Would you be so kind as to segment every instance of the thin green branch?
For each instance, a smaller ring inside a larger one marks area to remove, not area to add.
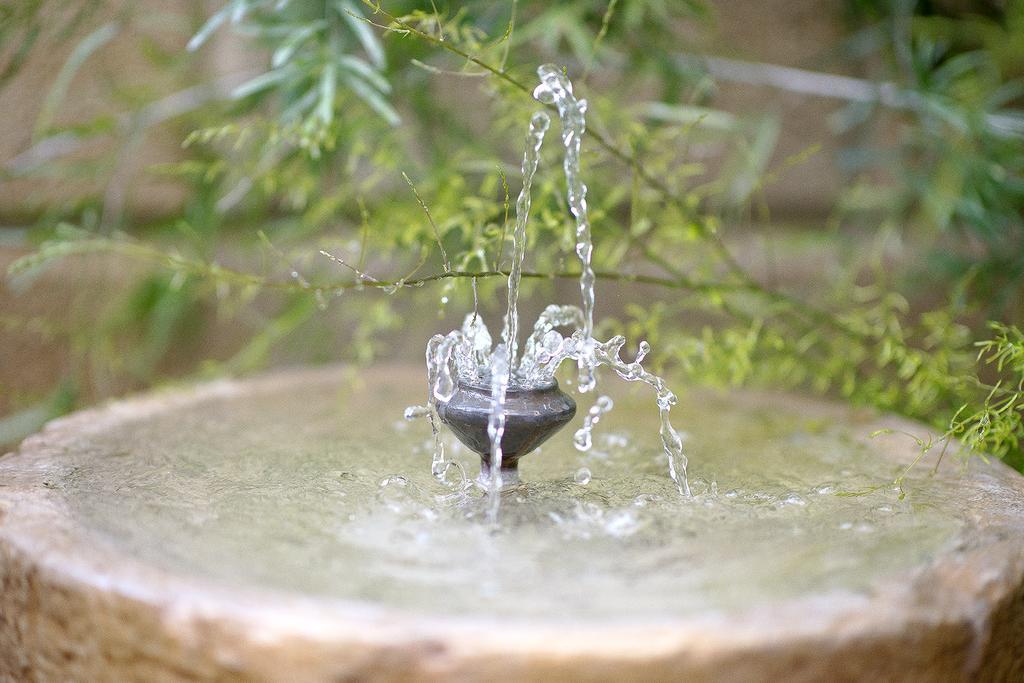
[[[498,244],[497,252],[494,262],[494,268],[499,269],[501,265],[501,261],[503,257],[503,253],[507,232],[510,204],[510,197],[509,188],[505,174],[499,165],[497,169],[501,182],[504,195],[503,204],[503,217],[502,228]]]
[[[165,252],[153,246],[121,239],[95,238],[62,243],[55,246],[52,254],[46,248],[12,265],[10,269],[11,275],[16,275],[50,258],[97,253],[114,253],[132,258],[153,262],[167,269],[206,278],[238,287],[259,287],[279,291],[304,291],[333,294],[351,290],[373,289],[394,290],[407,287],[419,287],[430,283],[453,279],[468,279],[507,278],[511,271],[502,269],[476,271],[452,270],[416,278],[406,277],[395,280],[372,279],[359,271],[355,280],[328,284],[301,283],[292,278],[288,280],[277,280],[258,274],[237,270],[214,263]],[[596,271],[595,275],[599,280],[648,285],[704,293],[748,290],[745,284],[706,282],[684,276],[672,278],[613,271]],[[561,271],[548,273],[524,271],[521,276],[530,279],[580,279],[579,271]],[[341,262],[337,256],[322,252],[334,261]],[[342,262],[348,269],[354,268],[349,264]]]
[[[417,189],[407,174],[403,170],[402,176],[410,187],[418,203],[424,212],[433,230],[446,272],[451,271],[451,263],[442,241],[440,231],[429,210],[426,204],[419,194]]]
[[[375,23],[364,17],[359,18],[386,31],[395,31],[395,25],[406,35],[413,35],[460,57],[492,74],[532,99],[532,89],[509,74],[505,68],[498,68],[447,41],[425,32],[384,10],[377,1],[362,0],[376,15],[380,15],[390,22],[391,26]],[[644,182],[686,215],[691,215],[691,209],[665,182],[649,171],[633,153],[621,149],[598,130],[589,130],[588,134],[601,148],[639,175]],[[748,289],[758,292],[779,302],[785,301],[789,298],[757,283],[734,257],[719,235],[703,224],[699,224],[701,236],[705,238],[731,274],[740,280]],[[832,326],[842,324],[833,318]],[[555,110],[554,105],[546,105],[550,110]],[[827,316],[832,318],[831,314],[823,312]]]
[[[593,56],[584,73],[583,80],[586,81],[597,59],[597,55],[600,47],[609,30],[611,24],[611,20],[614,15],[618,0],[611,0],[603,16],[601,26],[596,36],[591,49]]]

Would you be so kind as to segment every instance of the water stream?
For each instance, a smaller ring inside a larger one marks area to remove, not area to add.
[[[593,341],[593,313],[595,301],[594,285],[596,279],[592,266],[593,246],[586,202],[587,188],[582,180],[580,164],[580,153],[585,126],[586,100],[577,100],[573,94],[573,87],[568,78],[555,65],[543,65],[537,70],[542,83],[534,90],[533,96],[539,101],[546,104],[554,104],[558,110],[562,128],[562,139],[565,150],[563,165],[567,188],[567,197],[570,210],[576,221],[576,243],[575,250],[581,264],[580,284],[583,316],[581,330],[584,341],[588,343]],[[584,354],[579,360],[579,378],[577,386],[580,392],[585,393],[592,390],[596,383],[594,362]]]
[[[581,306],[549,305],[536,322],[520,356],[518,352],[518,300],[531,202],[532,183],[540,161],[540,150],[551,119],[545,111],[537,111],[530,120],[522,166],[523,186],[517,200],[512,262],[507,287],[507,309],[500,342],[493,349],[490,333],[477,311],[467,316],[461,329],[432,337],[427,346],[428,405],[407,409],[406,417],[428,416],[436,442],[431,471],[439,477],[448,471],[443,445],[438,436],[437,404],[451,399],[461,381],[491,387],[491,411],[487,430],[491,441],[489,475],[486,480],[492,517],[496,517],[500,502],[502,449],[501,442],[505,424],[505,395],[510,385],[529,388],[550,382],[563,360],[575,360],[579,371],[576,387],[582,394],[596,389],[598,367],[608,368],[625,381],[646,383],[654,389],[659,413],[661,444],[666,455],[669,475],[680,493],[691,494],[686,474],[687,462],[679,435],[670,422],[669,413],[677,400],[663,379],[643,368],[642,363],[650,348],[646,341],[641,341],[635,359],[629,363],[619,357],[626,338],[617,335],[604,343],[594,338],[595,275],[592,267],[593,245],[587,209],[587,188],[582,179],[580,159],[587,103],[573,94],[573,85],[560,69],[550,64],[538,68],[540,82],[533,95],[542,104],[553,105],[559,115],[568,204],[575,220],[576,252],[580,262]],[[592,431],[602,415],[611,409],[612,401],[600,396],[574,437],[575,447],[584,452],[592,447]],[[561,334],[559,328],[570,330],[568,337]]]

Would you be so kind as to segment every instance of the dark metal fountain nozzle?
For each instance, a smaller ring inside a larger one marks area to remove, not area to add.
[[[506,393],[505,408],[505,427],[502,441],[502,474],[513,474],[517,472],[519,459],[539,446],[573,418],[576,412],[575,401],[559,389],[557,381],[552,379],[549,383],[528,387],[510,385]],[[450,427],[460,441],[481,456],[483,473],[488,471],[490,459],[490,443],[488,428],[491,406],[491,387],[460,381],[456,391],[448,401],[437,403],[437,411],[441,420]]]

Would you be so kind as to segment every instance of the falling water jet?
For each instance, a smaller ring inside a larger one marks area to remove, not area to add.
[[[594,338],[595,275],[592,266],[593,246],[586,202],[587,188],[580,173],[580,151],[585,128],[586,101],[574,97],[572,83],[556,66],[544,65],[537,70],[541,82],[534,92],[535,99],[558,110],[564,154],[563,161],[569,208],[575,219],[576,252],[581,264],[581,306],[549,305],[539,317],[520,354],[518,339],[518,300],[531,199],[532,182],[539,163],[539,153],[551,119],[545,111],[536,112],[531,118],[522,166],[523,186],[516,203],[512,266],[508,278],[508,301],[501,338],[496,346],[475,306],[459,330],[432,337],[427,347],[428,405],[407,411],[407,417],[426,415],[435,431],[435,449],[432,470],[436,475],[447,467],[442,442],[436,432],[437,420],[449,426],[458,439],[482,457],[480,482],[488,489],[490,518],[496,520],[502,487],[518,481],[518,461],[575,417],[576,403],[559,389],[554,373],[564,360],[575,360],[579,371],[577,387],[584,394],[597,386],[597,368],[606,366],[624,381],[646,383],[655,390],[661,425],[660,434],[670,476],[681,494],[690,495],[681,438],[668,419],[676,398],[663,380],[641,366],[651,346],[641,340],[635,360],[626,363],[619,356],[626,339],[618,335],[603,343]],[[592,428],[611,407],[610,400],[600,396],[573,439],[579,451],[590,449]],[[564,337],[558,328],[572,330]]]

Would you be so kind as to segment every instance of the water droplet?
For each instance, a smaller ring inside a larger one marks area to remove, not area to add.
[[[592,473],[588,468],[584,467],[578,470],[575,474],[574,479],[575,483],[585,486],[585,485],[589,484],[592,478]]]
[[[384,478],[380,481],[379,485],[382,489],[391,486],[395,486],[404,487],[408,485],[408,480],[404,476],[398,475],[392,475]]]
[[[404,418],[407,420],[411,420],[428,416],[430,412],[429,406],[408,406],[404,412]]]
[[[651,349],[650,345],[645,339],[639,343],[638,347],[638,351],[636,356],[635,363],[641,363],[644,359],[649,353]]]
[[[636,496],[633,501],[633,505],[637,507],[645,507],[650,504],[657,501],[659,498],[656,494],[643,493]]]

